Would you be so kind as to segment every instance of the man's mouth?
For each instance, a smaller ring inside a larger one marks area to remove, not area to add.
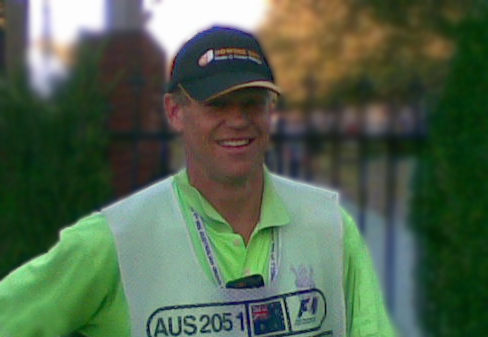
[[[248,145],[254,140],[251,138],[245,138],[243,139],[238,139],[224,140],[218,141],[218,144],[224,147],[233,148],[243,147]]]

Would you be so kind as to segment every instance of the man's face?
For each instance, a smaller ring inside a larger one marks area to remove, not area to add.
[[[257,174],[261,174],[264,156],[268,141],[270,109],[269,95],[266,89],[250,88],[235,91],[217,98],[207,103],[200,103],[192,100],[187,104],[179,107],[170,119],[176,130],[181,131],[185,142],[188,170],[193,180],[202,177],[216,181],[243,181]]]

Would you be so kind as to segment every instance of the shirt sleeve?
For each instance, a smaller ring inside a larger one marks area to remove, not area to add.
[[[352,218],[342,209],[345,230],[344,235],[345,252],[344,257],[344,267],[345,279],[344,284],[346,308],[346,329],[348,337],[393,337],[396,335],[390,321],[383,302],[382,295],[368,250]]]
[[[59,242],[47,253],[30,261],[8,275],[0,284],[0,337],[55,337],[76,331],[80,331],[92,321],[105,303],[109,302],[118,280],[118,269],[114,244],[104,217],[97,213],[82,220],[74,226],[62,230]]]

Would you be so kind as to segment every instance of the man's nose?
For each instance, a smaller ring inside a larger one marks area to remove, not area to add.
[[[234,128],[243,128],[245,127],[250,123],[249,114],[246,110],[239,106],[235,106],[228,109],[230,110],[227,113],[227,125]]]

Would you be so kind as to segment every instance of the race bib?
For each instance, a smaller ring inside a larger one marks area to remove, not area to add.
[[[287,336],[299,335],[308,336],[333,336],[332,330],[326,331],[320,330],[327,315],[327,305],[325,297],[319,289],[310,289],[256,300],[233,302],[205,303],[201,304],[172,306],[160,308],[153,312],[147,320],[147,337],[177,336],[190,336],[255,337]]]

